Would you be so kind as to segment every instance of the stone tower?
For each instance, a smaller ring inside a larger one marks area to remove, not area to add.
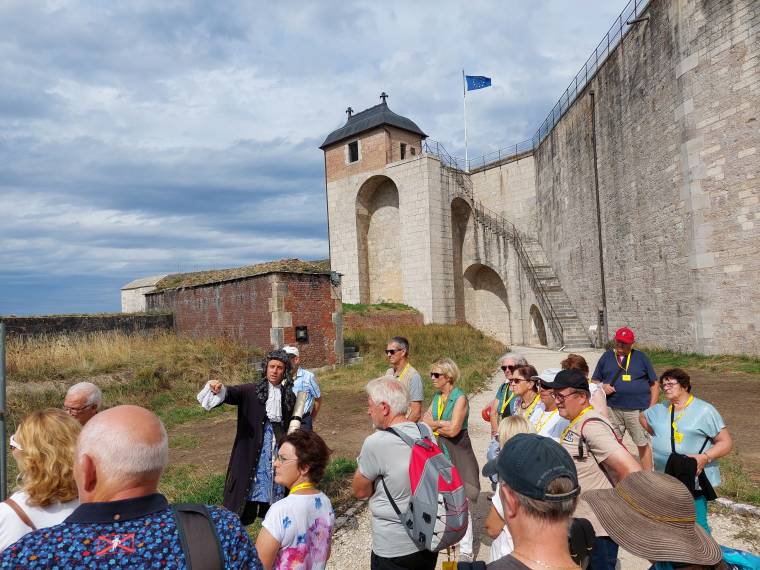
[[[525,271],[526,256],[535,251],[537,244],[525,242],[522,258],[515,246],[518,229],[499,214],[483,205],[483,200],[493,192],[490,186],[481,198],[472,183],[480,178],[465,173],[438,143],[425,144],[426,135],[414,122],[389,110],[383,93],[381,103],[354,115],[349,107],[346,125],[328,135],[321,147],[325,154],[331,269],[343,274],[343,301],[350,303],[402,302],[419,310],[428,323],[467,322],[505,343],[568,344],[567,325],[564,332],[555,313],[556,327],[545,325],[544,313],[552,310],[545,296],[543,305]],[[497,202],[515,206],[534,204],[535,194],[532,158],[521,156],[502,166],[510,182],[510,194]],[[549,267],[540,275],[533,270],[533,282],[556,280]],[[588,338],[582,331],[575,330],[579,344],[588,346]],[[534,213],[534,206],[529,206],[526,215]],[[484,185],[492,183],[492,174]]]

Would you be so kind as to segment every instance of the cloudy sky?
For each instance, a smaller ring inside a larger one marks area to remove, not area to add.
[[[470,157],[530,138],[626,2],[548,0],[383,2],[334,0],[281,2],[134,0],[130,2],[3,0],[0,8],[0,315],[119,311],[119,287],[134,278],[155,274],[235,266],[284,257],[316,259],[328,256],[322,153],[317,148],[327,133],[343,124],[347,105],[358,111],[376,104],[381,90],[390,93],[389,107],[412,120],[455,155],[464,155],[460,71],[492,77],[494,86],[468,96]]]

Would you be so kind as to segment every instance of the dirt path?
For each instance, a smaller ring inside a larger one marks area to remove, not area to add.
[[[356,517],[348,522],[334,537],[332,554],[327,570],[369,570],[369,555],[371,548],[370,512],[365,507]],[[715,538],[722,544],[748,550],[758,550],[756,541],[760,539],[760,522],[757,518],[741,517],[725,514],[711,513],[710,520]],[[491,400],[502,379],[500,374],[493,377],[487,389],[470,397],[470,414],[469,431],[474,450],[479,462],[483,463],[490,436],[490,426],[480,419],[479,412]],[[482,528],[490,506],[490,482],[481,476],[481,495],[474,509],[474,536],[481,539],[475,541],[476,560],[490,561],[490,540]],[[551,367],[557,367],[567,354],[540,348],[513,347],[514,351],[523,352],[531,363],[539,370]],[[622,570],[644,570],[650,567],[649,563],[621,550],[620,558]],[[581,351],[592,369],[601,354],[598,350]],[[439,559],[439,565],[445,559],[443,554]]]

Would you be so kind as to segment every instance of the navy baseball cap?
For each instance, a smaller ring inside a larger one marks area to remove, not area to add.
[[[559,444],[552,439],[535,434],[517,434],[507,441],[498,456],[483,467],[483,475],[489,477],[495,474],[516,493],[541,501],[561,501],[573,498],[580,493],[576,467],[569,453]],[[551,494],[547,492],[549,485],[560,476],[571,479],[574,487],[571,492],[559,494]]]
[[[589,382],[585,375],[579,371],[570,369],[572,370],[562,370],[555,376],[553,381],[548,386],[556,390],[566,388],[572,388],[580,390],[590,391]]]

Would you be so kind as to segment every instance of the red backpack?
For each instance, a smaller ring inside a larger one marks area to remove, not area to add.
[[[390,428],[386,430],[402,439],[412,449],[409,467],[411,498],[406,512],[402,513],[390,494],[383,478],[381,480],[386,494],[392,507],[399,517],[409,536],[421,550],[439,551],[458,543],[464,537],[468,524],[468,501],[466,497],[463,484],[456,468],[429,436],[423,435],[422,428],[418,423],[420,430],[420,438],[414,439],[401,432]]]

